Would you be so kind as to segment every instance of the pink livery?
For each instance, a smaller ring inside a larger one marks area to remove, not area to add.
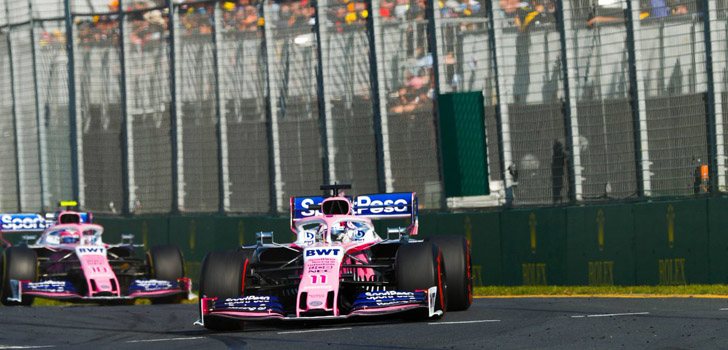
[[[439,318],[448,309],[465,310],[472,302],[472,285],[469,244],[462,237],[430,238],[419,240],[410,238],[418,233],[417,196],[410,192],[362,195],[352,198],[339,192],[349,185],[324,185],[321,189],[333,191],[330,196],[291,197],[291,227],[296,239],[291,243],[283,244],[274,242],[272,232],[259,232],[257,245],[239,247],[233,251],[208,253],[203,263],[200,287],[200,317],[197,324],[216,330],[241,329],[243,322],[269,319],[293,320],[314,319],[335,319],[369,315],[404,314],[417,318]],[[388,229],[385,239],[375,231],[373,219],[407,220],[406,226]],[[453,274],[461,276],[450,288],[445,255],[452,250],[455,260]],[[456,301],[448,306],[452,290]]]
[[[69,211],[45,217],[38,214],[0,214],[2,233],[42,231],[40,237],[31,244],[33,237],[24,236],[25,243],[14,246],[4,239],[6,247],[3,252],[4,263],[0,301],[6,305],[28,305],[37,297],[74,301],[115,300],[121,301],[139,298],[150,298],[155,302],[175,302],[190,296],[191,282],[184,274],[184,261],[178,249],[172,246],[159,246],[151,248],[144,257],[137,257],[136,251],[139,246],[132,243],[133,235],[122,235],[122,242],[118,244],[107,244],[102,241],[103,227],[92,223],[92,214]]]

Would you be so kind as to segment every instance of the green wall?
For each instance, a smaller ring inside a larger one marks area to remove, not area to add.
[[[471,243],[473,251],[474,278],[477,285],[639,285],[707,283],[728,283],[728,214],[728,196],[682,200],[545,208],[489,210],[460,213],[420,213],[420,237],[449,234],[465,236]],[[105,241],[117,242],[122,233],[134,233],[137,241],[147,246],[170,243],[179,246],[188,262],[188,273],[196,280],[199,275],[199,264],[208,251],[228,249],[244,244],[254,244],[257,231],[274,231],[276,242],[290,242],[293,236],[288,227],[288,217],[219,216],[221,215],[196,215],[120,217],[97,217],[97,221],[106,227]],[[386,232],[386,223],[378,222],[378,232]],[[397,221],[392,226],[405,225]]]

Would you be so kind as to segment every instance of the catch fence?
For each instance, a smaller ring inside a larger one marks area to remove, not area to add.
[[[112,214],[207,212],[258,214],[286,212],[290,196],[316,193],[320,183],[351,182],[356,192],[417,191],[423,208],[554,205],[617,200],[634,200],[724,192],[728,187],[726,124],[728,117],[728,8],[723,0],[655,1],[631,0],[522,1],[452,0],[202,0],[1,0],[0,5],[0,125],[4,142],[0,146],[0,211],[52,210],[59,199],[77,198],[88,210]],[[490,194],[464,201],[445,197],[437,99],[441,94],[481,91]]]

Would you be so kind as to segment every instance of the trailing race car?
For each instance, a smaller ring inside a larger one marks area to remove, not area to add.
[[[200,286],[200,319],[195,323],[213,330],[242,330],[243,322],[268,319],[294,320],[315,319],[334,319],[359,316],[401,313],[406,317],[421,318],[438,318],[448,310],[465,310],[472,304],[472,280],[469,243],[461,236],[437,236],[422,240],[410,239],[418,232],[417,199],[415,193],[397,193],[362,195],[352,199],[338,192],[350,185],[326,185],[320,189],[334,191],[330,197],[291,197],[291,228],[296,236],[295,242],[288,244],[274,243],[272,233],[258,232],[258,244],[229,251],[208,253],[202,264]],[[388,229],[386,240],[375,232],[371,219],[409,218],[411,222],[407,228]]]
[[[0,234],[10,232],[43,232],[34,244],[29,244],[34,236],[24,236],[26,243],[14,247],[0,235],[0,241],[5,244],[0,269],[0,302],[5,305],[30,305],[35,297],[81,301],[123,301],[139,298],[149,298],[154,303],[172,303],[190,295],[191,281],[184,274],[184,261],[179,249],[173,246],[157,246],[150,249],[144,258],[135,257],[133,235],[123,235],[120,244],[105,244],[102,240],[103,227],[91,223],[92,214],[69,211],[64,211],[46,218],[39,214],[0,214]]]

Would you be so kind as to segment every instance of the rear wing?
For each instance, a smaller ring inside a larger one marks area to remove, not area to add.
[[[290,197],[290,228],[295,234],[295,223],[301,219],[323,215],[320,209],[320,205],[326,197],[320,196],[304,196],[300,197]]]
[[[371,219],[386,219],[409,218],[411,222],[407,229],[409,235],[417,235],[418,231],[418,200],[415,192],[400,192],[396,193],[370,194],[356,196],[353,202],[353,215],[367,217]]]
[[[82,212],[62,211],[57,213],[44,215],[37,213],[4,213],[0,214],[0,244],[7,246],[12,245],[1,236],[5,233],[32,233],[41,232],[57,224],[70,223],[91,223],[93,219],[91,212]]]
[[[43,215],[35,213],[14,213],[12,214],[0,214],[0,232],[40,232],[54,225],[54,221],[48,219]]]
[[[3,237],[3,233],[28,233],[41,232],[50,227],[53,226],[54,222],[45,218],[43,215],[35,213],[14,213],[10,214],[0,214],[0,245],[8,247],[13,245]]]
[[[348,198],[352,204],[352,215],[367,217],[371,219],[387,219],[410,218],[411,222],[408,231],[410,235],[416,235],[418,230],[418,202],[416,193],[412,192],[400,192],[398,193],[370,194],[358,196],[352,199]],[[319,196],[305,196],[301,197],[291,197],[290,202],[290,227],[295,233],[295,223],[300,220],[308,217],[321,216],[321,204],[327,197]]]

